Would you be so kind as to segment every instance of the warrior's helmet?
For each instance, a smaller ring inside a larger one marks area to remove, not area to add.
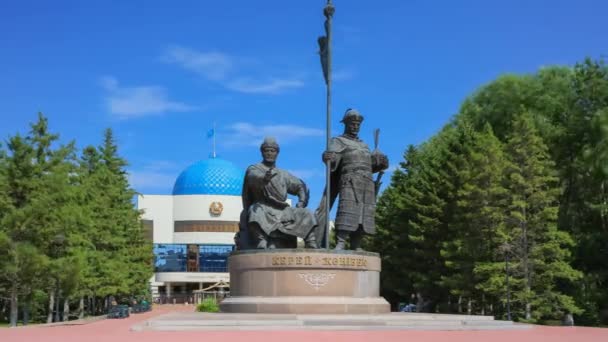
[[[365,119],[364,118],[356,109],[348,108],[350,109],[347,109],[341,121],[339,122],[345,123],[349,121],[353,120],[361,122]]]

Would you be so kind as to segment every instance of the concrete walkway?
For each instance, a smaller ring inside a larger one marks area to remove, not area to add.
[[[435,342],[443,341],[458,342],[537,342],[541,341],[562,342],[608,342],[608,329],[572,327],[548,327],[534,326],[529,329],[521,330],[444,331],[393,330],[388,331],[236,331],[131,331],[132,327],[165,314],[177,315],[194,311],[192,306],[157,307],[151,312],[135,315],[125,319],[109,319],[76,326],[36,326],[12,329],[8,328],[0,328],[0,342],[82,342],[161,342],[190,341],[231,342],[235,341],[260,342],[351,342],[376,341],[380,342],[397,341]]]

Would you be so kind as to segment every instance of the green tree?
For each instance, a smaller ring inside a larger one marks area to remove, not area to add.
[[[581,277],[581,273],[573,269],[569,263],[570,254],[569,249],[575,244],[569,234],[557,229],[558,199],[560,190],[556,171],[547,149],[536,129],[529,114],[523,114],[514,120],[513,131],[506,145],[507,156],[509,163],[507,169],[507,187],[509,191],[509,215],[507,219],[508,242],[512,247],[513,261],[514,295],[524,319],[529,321],[544,318],[560,318],[565,313],[580,313],[580,309],[575,304],[573,298],[561,292],[559,288],[559,281],[574,281]]]
[[[381,279],[381,295],[391,302],[395,304],[409,299],[414,290],[409,271],[413,268],[410,255],[412,245],[408,236],[409,226],[408,222],[412,219],[413,212],[412,208],[407,206],[404,196],[405,189],[410,183],[416,172],[414,165],[417,163],[417,149],[411,144],[404,155],[404,161],[400,163],[400,168],[395,170],[391,179],[391,185],[382,193],[377,202],[376,218],[377,228],[376,234],[366,239],[365,250],[380,251],[384,271],[380,273]]]
[[[80,229],[82,238],[75,251],[84,261],[80,270],[82,280],[74,290],[74,298],[79,300],[79,315],[82,319],[84,315],[85,297],[89,303],[95,301],[97,291],[103,281],[101,270],[106,267],[104,258],[106,245],[101,240],[97,221],[105,208],[104,203],[100,203],[100,193],[104,191],[104,185],[99,178],[99,172],[102,167],[98,150],[93,146],[87,146],[83,150],[79,160],[78,179],[79,189],[78,200],[81,204]],[[88,314],[95,314],[90,306]]]
[[[116,296],[147,295],[148,281],[152,274],[152,245],[144,239],[143,229],[140,220],[140,213],[135,209],[132,200],[136,194],[130,187],[125,169],[127,162],[118,155],[118,148],[114,140],[113,132],[109,129],[104,132],[104,140],[99,148],[88,147],[84,150],[80,165],[86,206],[86,219],[91,243],[95,250],[87,252],[88,266],[85,271],[87,280],[81,289],[80,293],[99,297]]]
[[[77,216],[79,212],[79,204],[75,200],[74,194],[75,162],[75,142],[58,146],[59,135],[50,132],[48,126],[48,119],[40,113],[37,121],[32,124],[27,139],[33,150],[35,156],[33,162],[36,178],[36,187],[31,196],[31,206],[36,227],[33,231],[36,238],[29,239],[40,251],[49,257],[49,266],[44,278],[48,286],[49,301],[59,303],[60,298],[66,300],[71,287],[79,281],[78,274],[75,270],[76,263],[70,252],[73,244],[72,240],[77,234]],[[48,315],[47,322],[51,321],[52,305],[50,305]],[[55,320],[59,320],[60,312],[56,310]]]
[[[568,128],[569,135],[564,136],[565,144],[569,144],[571,153],[567,155],[569,159],[559,159],[557,163],[564,163],[568,166],[562,176],[565,182],[565,189],[560,210],[560,226],[572,233],[577,243],[574,265],[585,273],[583,280],[573,288],[577,295],[577,303],[585,309],[585,314],[577,319],[584,324],[608,323],[608,315],[600,315],[607,310],[608,290],[606,286],[608,282],[608,273],[605,266],[605,261],[608,257],[608,216],[607,204],[608,199],[606,165],[608,165],[607,149],[608,97],[608,68],[601,62],[594,62],[588,59],[574,67],[572,87],[576,95]]]
[[[497,137],[504,142],[510,134],[514,117],[523,112],[529,112],[539,134],[547,145],[550,156],[555,163],[560,185],[558,224],[559,229],[570,233],[575,242],[573,266],[586,274],[581,281],[569,286],[561,285],[576,298],[578,305],[585,308],[584,315],[575,319],[584,324],[600,324],[600,313],[608,308],[608,292],[605,285],[608,281],[608,274],[604,265],[608,252],[605,247],[608,242],[608,233],[606,229],[597,229],[605,226],[606,175],[598,170],[608,164],[604,150],[606,135],[601,123],[608,107],[608,69],[602,61],[594,61],[588,58],[572,67],[546,67],[531,75],[520,76],[514,75],[503,76],[481,88],[465,101],[458,115],[468,118],[478,130],[487,122],[491,124]],[[604,323],[608,322],[608,317],[604,316]]]
[[[125,169],[127,162],[118,155],[111,129],[106,131],[101,147],[86,147],[78,161],[75,155],[75,143],[59,145],[59,135],[49,132],[47,119],[40,113],[25,137],[18,135],[9,138],[6,151],[0,148],[0,279],[0,291],[10,298],[10,325],[16,325],[19,309],[23,309],[24,324],[28,321],[32,307],[39,314],[43,304],[47,306],[47,322],[69,319],[70,301],[79,300],[80,316],[84,314],[85,297],[98,304],[109,295],[128,297],[148,294],[148,281],[152,273],[152,246],[144,237],[139,213],[132,203],[135,193],[130,187]]]
[[[19,297],[24,300],[24,315],[28,317],[30,302],[34,292],[45,284],[49,284],[48,293],[52,299],[58,286],[57,281],[64,270],[55,266],[63,255],[58,254],[55,244],[58,236],[65,237],[70,225],[71,216],[63,211],[70,202],[70,180],[73,170],[71,161],[74,150],[74,144],[55,147],[59,135],[48,132],[48,120],[40,113],[36,122],[32,124],[29,132],[24,139],[19,134],[8,139],[8,153],[3,159],[3,179],[4,207],[1,224],[2,229],[10,241],[9,258],[11,266],[10,273],[11,325],[16,325]]]
[[[440,134],[418,148],[409,147],[400,171],[395,173],[390,186],[380,200],[378,205],[379,231],[377,243],[383,256],[383,268],[397,271],[395,275],[386,276],[386,284],[394,287],[387,289],[384,284],[382,289],[392,291],[401,299],[406,299],[411,294],[416,295],[417,309],[424,311],[434,311],[441,302],[447,300],[449,295],[441,283],[441,276],[447,272],[441,252],[442,243],[451,238],[449,224],[455,203],[454,182],[457,166],[453,159],[454,150],[458,149],[458,136],[454,126],[448,125]],[[396,240],[388,250],[384,248],[387,243],[384,238]]]
[[[482,301],[497,302],[504,297],[504,254],[501,247],[523,243],[513,240],[513,202],[497,203],[496,199],[486,202],[496,215],[505,215],[502,226],[497,216],[495,227],[486,231],[472,229],[487,218],[483,211],[475,212],[485,195],[478,190],[477,172],[484,174],[486,170],[476,161],[473,152],[483,155],[481,147],[470,143],[470,135],[475,142],[489,123],[496,138],[504,145],[518,134],[514,124],[520,121],[521,113],[527,113],[526,119],[546,146],[544,159],[553,162],[549,195],[553,212],[557,213],[556,230],[552,228],[539,236],[555,236],[548,245],[558,244],[560,258],[566,265],[584,272],[584,277],[577,278],[579,273],[573,272],[571,277],[556,276],[542,279],[552,279],[554,292],[570,296],[561,298],[562,308],[554,311],[567,311],[568,301],[574,297],[576,305],[585,309],[584,315],[577,315],[576,320],[585,324],[598,324],[602,318],[599,314],[606,309],[608,274],[604,266],[608,251],[605,247],[608,242],[608,211],[606,187],[608,117],[608,69],[601,61],[586,60],[572,67],[546,67],[531,75],[505,75],[482,87],[465,100],[454,120],[435,136],[415,149],[416,162],[396,172],[389,187],[378,201],[378,238],[371,238],[371,245],[382,253],[384,269],[396,275],[383,274],[383,292],[392,291],[392,296],[401,299],[408,292],[416,292],[423,287],[424,297],[433,297],[435,301],[451,301],[450,294],[475,293]],[[516,266],[513,287],[521,289],[526,287],[520,263],[526,254],[534,271],[537,263],[543,264],[547,258],[514,246],[513,250]],[[516,183],[509,177],[502,185],[510,194]],[[529,315],[537,318],[545,315],[533,305]],[[463,125],[469,122],[474,134],[463,134]],[[484,234],[494,236],[478,244],[473,243]],[[388,243],[384,240],[392,236],[396,241]],[[405,163],[415,159],[407,154]],[[533,244],[545,245],[531,237]],[[525,318],[525,306],[520,307]],[[545,218],[547,223],[556,217]],[[431,266],[422,269],[423,263]]]
[[[504,222],[504,199],[507,192],[502,183],[505,161],[502,151],[502,144],[494,135],[491,127],[488,123],[481,132],[473,132],[466,121],[462,121],[463,147],[458,170],[460,183],[457,190],[457,199],[452,222],[453,238],[443,243],[442,255],[450,272],[442,276],[442,285],[455,296],[467,298],[467,312],[471,314],[476,301],[481,311],[485,315],[486,306],[492,303],[499,293],[488,287],[488,281],[500,272],[480,272],[480,268],[487,269],[487,265],[497,263],[497,251]]]
[[[10,326],[16,326],[17,322],[19,302],[19,295],[30,276],[22,272],[20,265],[25,257],[21,252],[34,249],[27,240],[31,240],[32,232],[28,231],[28,226],[32,220],[32,212],[30,204],[31,196],[35,188],[34,169],[31,161],[34,157],[33,150],[20,135],[9,138],[8,147],[8,153],[3,159],[2,185],[3,205],[1,227],[3,234],[2,242],[5,252],[2,272],[10,300]]]
[[[103,160],[114,177],[117,191],[114,195],[115,208],[121,220],[117,222],[122,228],[125,240],[125,246],[122,257],[126,260],[130,266],[127,271],[127,286],[131,295],[149,295],[148,290],[148,280],[153,275],[152,262],[153,257],[152,246],[145,238],[143,228],[141,221],[141,213],[134,208],[133,201],[136,193],[130,186],[127,173],[125,169],[127,162],[118,155],[118,148],[114,141],[112,130],[108,129],[104,135],[104,142],[103,146],[100,150]]]

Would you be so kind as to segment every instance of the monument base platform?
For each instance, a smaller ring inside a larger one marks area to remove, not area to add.
[[[301,330],[324,331],[349,330],[362,331],[411,330],[440,330],[444,331],[457,330],[521,330],[530,329],[534,325],[524,324],[515,324],[510,321],[495,320],[492,316],[477,316],[442,314],[412,313],[360,314],[353,315],[345,314],[298,314],[224,313],[178,312],[174,312],[152,318],[146,321],[137,323],[131,330],[138,331],[231,331],[294,331]]]
[[[377,314],[390,312],[390,305],[386,300],[379,296],[380,260],[378,253],[367,252],[303,249],[278,249],[274,250],[248,250],[234,252],[228,260],[230,274],[231,296],[220,303],[220,311],[228,313],[269,313],[292,314]]]
[[[367,298],[339,297],[329,296],[320,297],[306,296],[295,296],[293,297],[230,297],[223,300],[220,305],[222,312],[231,313],[270,313],[283,314],[287,313],[298,314],[367,314],[386,313],[390,311],[390,305],[383,297]]]

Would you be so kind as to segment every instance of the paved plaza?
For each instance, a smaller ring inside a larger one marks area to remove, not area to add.
[[[172,316],[186,314],[193,311],[193,306],[166,306],[154,308],[152,312],[134,315],[126,319],[105,319],[90,323],[77,325],[39,326],[0,329],[0,342],[22,342],[33,341],[56,342],[128,342],[143,341],[147,342],[196,341],[218,341],[227,342],[236,341],[259,342],[311,342],[333,342],[346,341],[350,342],[367,341],[414,341],[418,342],[437,341],[464,342],[515,342],[536,342],[540,341],[565,342],[608,341],[608,329],[576,327],[554,327],[534,326],[529,329],[465,331],[429,331],[407,330],[373,331],[362,330],[352,331],[311,330],[249,331],[133,331],[133,327],[137,327],[149,320],[159,319],[163,314]]]

